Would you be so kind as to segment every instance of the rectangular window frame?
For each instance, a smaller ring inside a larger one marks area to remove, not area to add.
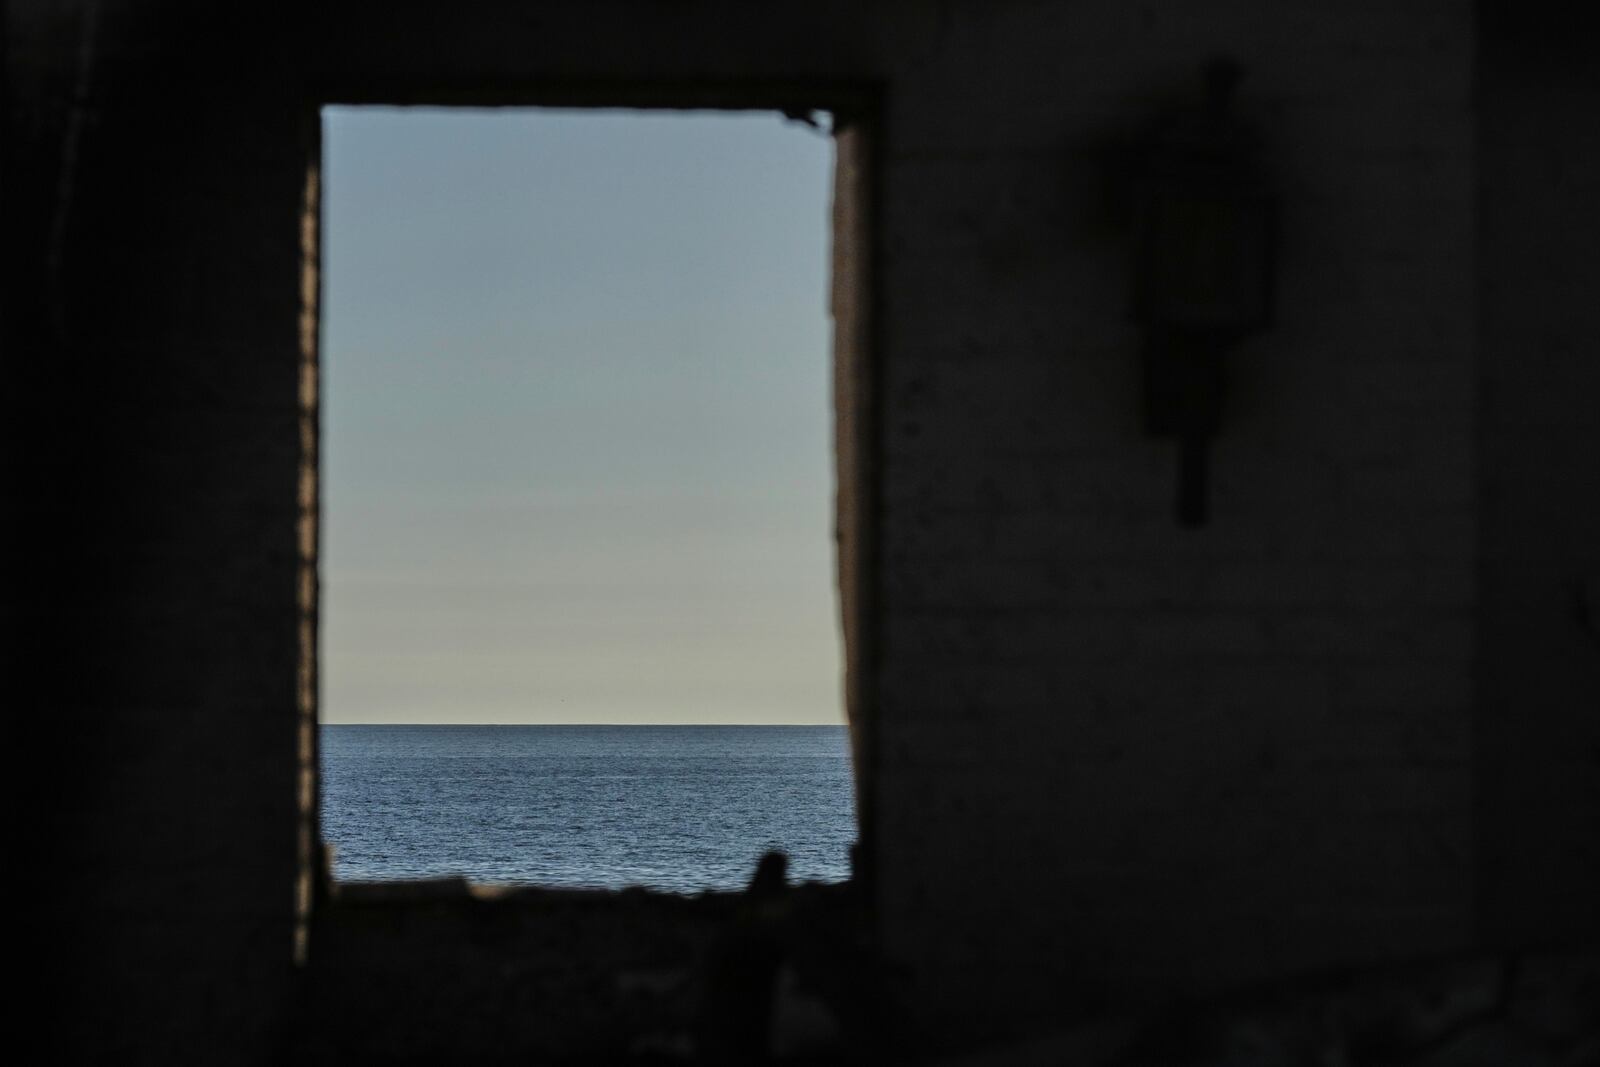
[[[878,569],[879,471],[882,453],[879,415],[880,339],[876,272],[879,259],[878,159],[882,92],[877,86],[637,86],[620,89],[557,85],[517,93],[323,94],[309,104],[305,121],[307,154],[300,222],[300,254],[296,624],[297,814],[293,960],[300,966],[310,961],[312,917],[331,896],[331,873],[321,835],[319,726],[320,714],[319,629],[321,517],[320,317],[322,304],[322,107],[345,105],[517,107],[666,110],[777,111],[790,116],[831,115],[836,154],[831,214],[829,308],[833,325],[830,358],[833,382],[836,559],[844,665],[843,696],[851,750],[858,834],[851,875],[872,907],[878,818],[875,788],[878,760],[875,670],[878,645],[875,603]]]

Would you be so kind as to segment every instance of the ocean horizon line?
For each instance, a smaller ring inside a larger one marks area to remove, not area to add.
[[[692,722],[667,723],[615,722],[531,722],[527,723],[509,722],[404,722],[319,722],[320,726],[388,727],[392,726],[453,728],[458,727],[592,727],[695,728],[718,727],[761,728],[842,728],[848,726],[847,722],[827,723],[786,723]]]

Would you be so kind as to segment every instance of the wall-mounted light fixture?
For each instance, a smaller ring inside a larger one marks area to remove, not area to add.
[[[1275,199],[1258,161],[1257,137],[1231,114],[1232,97],[1242,74],[1237,64],[1223,58],[1205,66],[1206,96],[1204,107],[1175,115],[1154,129],[1142,148],[1135,188],[1136,238],[1132,299],[1133,317],[1144,329],[1144,363],[1147,430],[1154,435],[1177,437],[1180,451],[1177,519],[1185,526],[1199,526],[1207,520],[1207,443],[1221,427],[1225,352],[1239,340],[1269,327],[1273,316],[1275,260]]]

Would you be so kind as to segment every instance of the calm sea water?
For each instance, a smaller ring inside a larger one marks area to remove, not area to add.
[[[322,729],[323,836],[335,846],[335,877],[346,880],[374,880],[462,875],[483,882],[619,888],[633,884],[678,891],[739,888],[747,881],[761,852],[773,847],[788,852],[793,880],[841,881],[849,875],[848,850],[856,835],[851,771],[844,727],[684,726],[384,726],[324,725]]]

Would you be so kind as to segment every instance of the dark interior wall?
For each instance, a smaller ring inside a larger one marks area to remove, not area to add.
[[[1600,34],[1572,20],[1566,5],[1485,3],[1479,67],[1483,304],[1480,478],[1482,489],[1482,687],[1478,733],[1483,919],[1488,940],[1513,945],[1600,937],[1600,722],[1600,261]]]
[[[206,1062],[266,1046],[288,977],[294,868],[295,624],[299,218],[308,130],[266,47],[274,29],[243,14],[169,5],[50,2],[7,7],[7,369],[17,390],[25,514],[20,582],[27,611],[18,664],[39,687],[25,713],[38,732],[24,759],[46,771],[23,819],[32,859],[48,879],[38,961],[56,987],[61,1018],[34,1023],[64,1061],[75,1052]]]
[[[1462,5],[960,5],[947,9],[936,37],[895,70],[885,160],[885,403],[880,822],[885,938],[906,963],[918,1006],[940,1025],[1004,1025],[1371,960],[1452,951],[1472,938],[1471,679],[1474,582],[1474,268],[1470,8]],[[1222,51],[1245,65],[1239,108],[1263,129],[1283,203],[1277,327],[1233,352],[1223,425],[1213,450],[1212,522],[1198,531],[1174,522],[1175,449],[1142,432],[1138,329],[1129,322],[1127,241],[1101,207],[1106,145],[1194,89],[1197,64]]]

